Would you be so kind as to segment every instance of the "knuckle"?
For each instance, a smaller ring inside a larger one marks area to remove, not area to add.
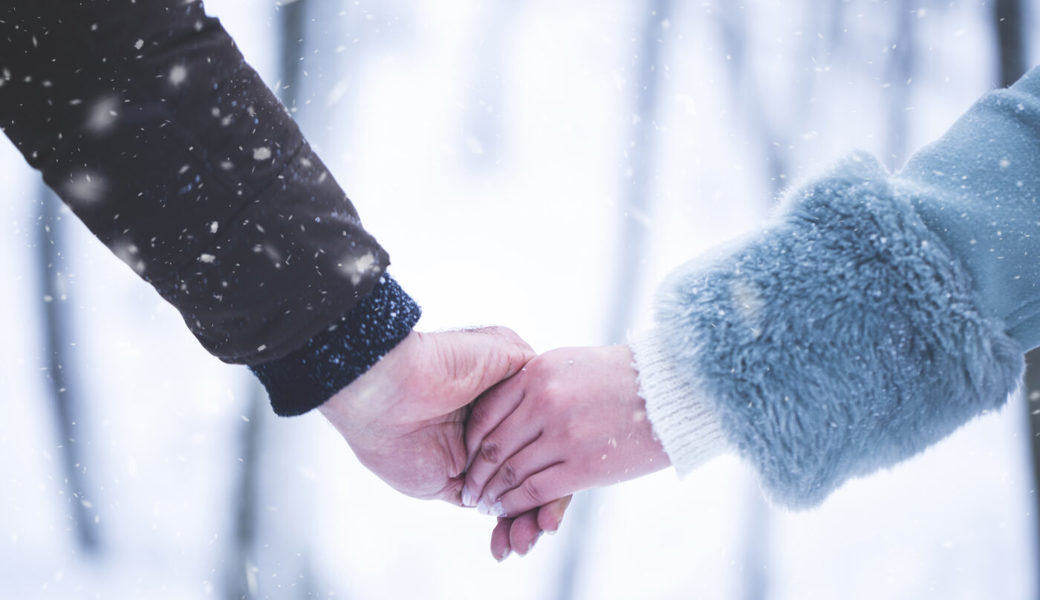
[[[518,482],[517,480],[518,474],[516,468],[511,464],[507,462],[501,467],[501,477],[502,481],[507,487],[511,488],[515,487]]]
[[[497,338],[503,342],[510,342],[515,343],[523,340],[509,327],[497,326],[489,326],[473,328],[464,330],[465,332],[486,336],[493,338]]]
[[[533,375],[544,376],[548,374],[550,370],[550,364],[545,360],[544,356],[538,356],[529,361],[525,366],[525,370]]]
[[[522,344],[524,343],[522,339],[515,331],[508,327],[502,326],[491,326],[489,329],[492,334],[501,338],[505,341],[516,344]]]
[[[570,395],[564,384],[557,382],[548,382],[540,395],[540,401],[547,409],[556,413],[563,410],[570,404]]]
[[[590,428],[588,422],[581,420],[577,420],[569,419],[560,425],[563,437],[570,442],[580,441],[586,439]]]
[[[535,482],[531,479],[527,479],[520,487],[521,497],[533,505],[540,505],[545,503],[540,485]]]
[[[564,395],[564,390],[562,385],[559,382],[551,381],[546,384],[542,391],[541,398],[544,403],[551,404],[557,404],[562,403],[562,399]]]
[[[479,453],[480,457],[485,461],[490,463],[497,464],[501,451],[499,445],[492,441],[486,441],[480,445]]]
[[[495,325],[487,327],[486,330],[489,334],[505,337],[512,337],[516,335],[512,330],[507,327]]]
[[[485,428],[489,420],[489,412],[482,403],[478,402],[471,407],[467,422],[468,429],[481,429]]]

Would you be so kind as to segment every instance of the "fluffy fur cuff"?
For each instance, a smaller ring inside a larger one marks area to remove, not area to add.
[[[982,313],[970,276],[937,237],[921,222],[910,201],[915,191],[891,180],[872,157],[858,153],[827,176],[791,194],[780,221],[731,253],[681,268],[661,290],[657,317],[662,347],[685,386],[701,392],[731,445],[754,464],[775,501],[794,508],[816,504],[849,477],[865,474],[914,454],[943,437],[974,416],[1002,405],[1017,385],[1023,368],[1023,350],[1006,334],[1000,320]],[[658,402],[646,382],[655,379],[655,367],[640,366],[649,407]],[[654,420],[655,428],[665,440],[663,420]]]

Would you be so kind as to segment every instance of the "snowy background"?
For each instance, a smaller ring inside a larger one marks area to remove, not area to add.
[[[45,300],[40,277],[41,185],[10,144],[0,144],[0,308],[0,530],[0,598],[568,598],[1030,598],[1036,595],[1037,530],[1025,408],[1020,397],[897,468],[846,485],[817,510],[793,515],[767,506],[750,471],[733,457],[719,458],[681,482],[670,472],[577,497],[559,535],[543,538],[530,556],[496,564],[487,550],[493,520],[478,513],[402,497],[360,467],[336,432],[317,415],[277,420],[247,372],[207,356],[172,310],[65,211],[52,230],[61,250],[57,293]],[[664,274],[699,252],[751,229],[769,214],[777,193],[855,148],[868,149],[896,169],[911,151],[936,137],[981,94],[999,83],[993,3],[932,1],[575,2],[299,0],[290,7],[258,0],[207,0],[254,66],[289,102],[305,132],[356,204],[365,224],[392,254],[391,272],[424,307],[423,330],[492,323],[513,327],[537,349],[616,342],[649,322],[652,293]],[[47,304],[60,308],[73,445],[59,432],[49,385],[43,314]],[[74,448],[80,482],[70,482],[62,460]],[[1036,31],[1037,10],[1028,10],[1025,31]],[[284,35],[299,15],[299,34]]]

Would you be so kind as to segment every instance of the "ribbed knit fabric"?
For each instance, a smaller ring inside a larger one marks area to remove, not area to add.
[[[283,358],[249,367],[267,389],[273,410],[280,416],[296,416],[317,407],[366,371],[408,335],[421,315],[420,308],[389,275],[383,274],[370,294],[365,297],[338,322],[316,336],[301,348]]]
[[[664,349],[662,338],[656,328],[634,335],[630,342],[638,375],[639,393],[646,403],[647,415],[655,434],[663,446],[679,476],[685,475],[726,450],[726,442],[722,428],[704,393],[697,384],[689,369],[678,369],[673,354]]]

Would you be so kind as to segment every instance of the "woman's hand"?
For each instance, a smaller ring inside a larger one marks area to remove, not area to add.
[[[502,561],[513,551],[522,556],[528,553],[544,532],[555,533],[561,525],[564,514],[573,497],[569,495],[512,518],[500,517],[493,531],[490,545],[492,554],[496,560]]]
[[[498,517],[517,517],[506,526],[500,524],[493,538],[493,547],[502,548],[503,529],[521,528],[519,538],[526,540],[526,525],[539,523],[541,512],[528,512],[582,489],[620,482],[667,467],[670,461],[654,435],[646,416],[645,403],[638,395],[637,374],[629,347],[621,346],[557,349],[536,358],[514,376],[490,389],[473,405],[465,433],[469,465],[462,494],[463,503]],[[546,511],[546,525],[564,511],[557,505]],[[528,549],[509,544],[515,550]]]

